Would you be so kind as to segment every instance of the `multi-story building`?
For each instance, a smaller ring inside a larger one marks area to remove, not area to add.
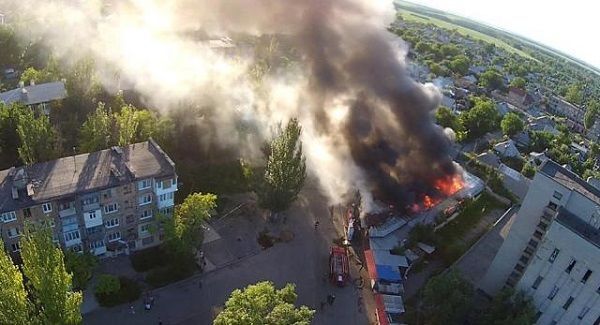
[[[548,111],[556,115],[566,117],[568,126],[575,131],[580,133],[584,131],[583,123],[585,111],[583,108],[579,107],[568,102],[562,98],[557,96],[550,96],[548,101],[547,106]]]
[[[510,221],[502,233],[504,240],[486,273],[479,285],[482,290],[491,295],[495,294],[504,287],[511,287],[524,292],[531,296],[538,311],[536,324],[600,324],[600,190],[554,162],[547,161],[536,175],[517,215]]]
[[[174,163],[153,140],[122,147],[118,147],[87,154],[82,154],[27,166],[0,171],[0,226],[3,239],[8,251],[19,252],[19,238],[26,224],[49,222],[53,229],[54,238],[63,248],[78,251],[89,251],[98,256],[113,256],[157,245],[163,239],[157,218],[158,214],[173,215],[174,195],[177,190],[177,178]]]

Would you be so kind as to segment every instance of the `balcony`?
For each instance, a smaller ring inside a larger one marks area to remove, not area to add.
[[[97,210],[93,210],[86,212],[83,213],[85,226],[87,228],[91,228],[99,226],[103,224],[102,214],[100,209],[95,209]]]
[[[69,207],[71,208],[64,209],[59,211],[59,217],[61,218],[65,218],[76,214],[76,208],[74,207]]]

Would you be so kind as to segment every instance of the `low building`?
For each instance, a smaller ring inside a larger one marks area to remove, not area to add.
[[[600,238],[598,230],[600,226],[600,190],[580,178],[576,175],[552,161],[547,161],[536,175],[518,212],[501,232],[502,244],[482,279],[478,284],[479,289],[490,295],[495,295],[503,288],[514,288],[531,296],[537,311],[536,324],[598,324],[600,320]]]
[[[513,140],[509,139],[509,140],[498,143],[497,144],[493,146],[493,150],[497,153],[502,157],[514,158],[519,157],[520,157],[520,153],[515,144]]]
[[[163,234],[157,219],[159,213],[166,216],[172,215],[178,181],[174,163],[154,140],[146,142],[63,158],[22,167],[0,171],[0,216],[3,223],[2,238],[9,251],[16,253],[20,250],[19,238],[28,222],[33,224],[47,222],[52,226],[55,241],[65,249],[81,252],[88,251],[100,257],[113,256],[157,245],[162,239]]]
[[[527,109],[533,102],[532,98],[527,91],[520,88],[510,87],[508,93],[507,97],[507,101],[518,108],[523,109]]]
[[[528,129],[531,131],[543,131],[553,133],[551,134],[557,135],[560,133],[556,127],[556,123],[552,117],[547,115],[545,115],[538,117],[533,117],[528,119]]]
[[[39,109],[46,114],[49,114],[50,110],[54,103],[65,99],[67,96],[66,88],[64,83],[59,81],[60,82],[51,82],[37,85],[33,83],[28,86],[21,85],[21,87],[6,92],[0,93],[0,101],[6,104],[21,103],[29,107]]]

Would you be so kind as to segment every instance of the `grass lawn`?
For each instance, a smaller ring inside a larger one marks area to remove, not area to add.
[[[426,24],[431,23],[439,27],[450,30],[455,30],[459,33],[466,36],[467,35],[476,40],[482,40],[490,43],[494,43],[497,46],[506,50],[510,53],[515,53],[529,59],[533,59],[529,54],[512,46],[504,41],[483,33],[442,20],[424,15],[419,13],[414,13],[404,9],[398,12],[399,14],[404,20]]]
[[[491,195],[484,191],[478,198],[468,204],[459,214],[455,219],[435,233],[442,243],[449,243],[455,240],[460,239],[479,222],[482,216],[495,209],[504,209],[506,206],[491,196]]]

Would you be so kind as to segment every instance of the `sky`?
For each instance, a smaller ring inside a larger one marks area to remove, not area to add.
[[[445,11],[468,18],[521,35],[561,51],[600,68],[600,42],[598,36],[600,29],[600,2],[593,0],[571,0],[567,1],[559,0],[463,0],[409,0],[409,1]]]

